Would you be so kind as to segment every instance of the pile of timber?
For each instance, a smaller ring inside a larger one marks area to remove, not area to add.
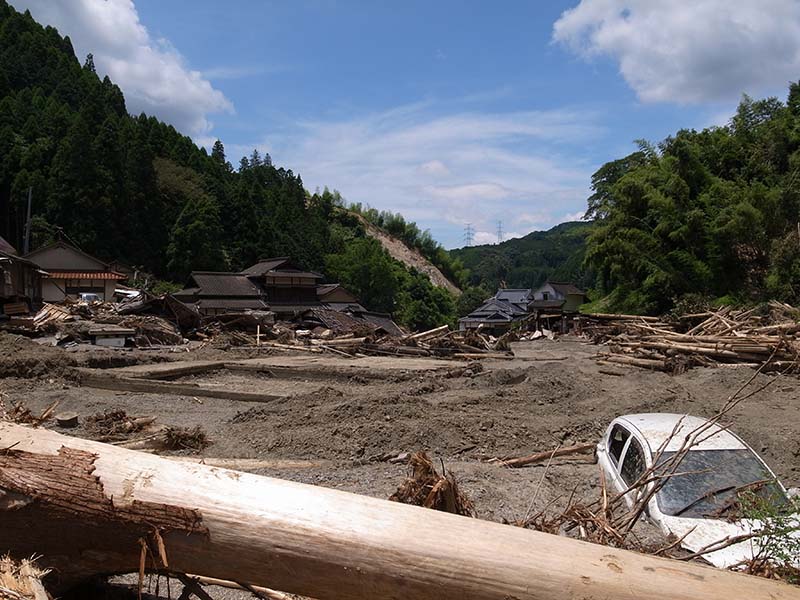
[[[578,318],[577,330],[605,348],[597,357],[599,364],[624,364],[649,369],[677,373],[695,366],[716,366],[728,364],[742,364],[772,370],[790,370],[797,364],[800,347],[800,311],[791,306],[773,301],[768,304],[741,311],[728,306],[717,310],[676,316],[669,321],[656,317],[599,314],[585,315]]]
[[[516,333],[510,332],[499,338],[495,338],[473,330],[465,331],[452,331],[447,324],[430,330],[406,335],[402,337],[372,334],[359,336],[353,333],[337,335],[330,330],[314,331],[306,330],[282,331],[276,340],[256,341],[258,345],[281,350],[294,350],[316,353],[328,352],[349,357],[361,357],[369,355],[384,356],[436,357],[466,360],[481,358],[511,358],[508,344],[518,338]],[[269,332],[265,335],[274,336],[274,332]]]

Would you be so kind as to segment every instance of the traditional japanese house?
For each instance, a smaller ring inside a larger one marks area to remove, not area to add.
[[[254,310],[267,311],[268,307],[265,301],[264,291],[253,281],[245,275],[239,273],[196,271],[191,273],[187,288],[173,294],[175,298],[186,304],[193,306],[201,315],[213,315]]]

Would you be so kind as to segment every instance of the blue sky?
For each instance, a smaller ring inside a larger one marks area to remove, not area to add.
[[[722,0],[619,0],[399,3],[323,0],[215,2],[200,0],[11,0],[11,4],[70,35],[78,54],[93,52],[98,71],[109,74],[124,90],[130,110],[157,114],[208,147],[220,137],[233,164],[254,148],[270,153],[275,163],[298,172],[309,190],[326,186],[339,190],[346,199],[400,212],[430,231],[448,247],[461,246],[466,223],[473,224],[477,242],[494,243],[499,220],[508,238],[577,218],[584,211],[591,175],[600,165],[634,150],[633,139],[659,140],[682,127],[700,128],[726,122],[742,93],[784,96],[789,80],[800,78],[800,8],[794,0],[739,1],[734,15]]]

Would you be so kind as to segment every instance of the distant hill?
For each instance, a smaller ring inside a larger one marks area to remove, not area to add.
[[[468,283],[474,286],[483,285],[491,290],[499,287],[524,288],[535,287],[548,280],[569,281],[583,288],[591,287],[594,275],[583,268],[586,246],[586,239],[595,225],[590,222],[569,222],[560,224],[547,231],[539,231],[495,245],[470,246],[449,251],[452,257],[459,260],[469,272]]]

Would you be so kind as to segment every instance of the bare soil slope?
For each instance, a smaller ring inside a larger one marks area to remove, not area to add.
[[[416,249],[408,247],[405,243],[372,224],[359,215],[353,213],[363,224],[368,235],[378,240],[386,250],[393,258],[418,271],[427,275],[433,284],[446,289],[456,295],[461,295],[461,290],[454,284],[434,265]]]

